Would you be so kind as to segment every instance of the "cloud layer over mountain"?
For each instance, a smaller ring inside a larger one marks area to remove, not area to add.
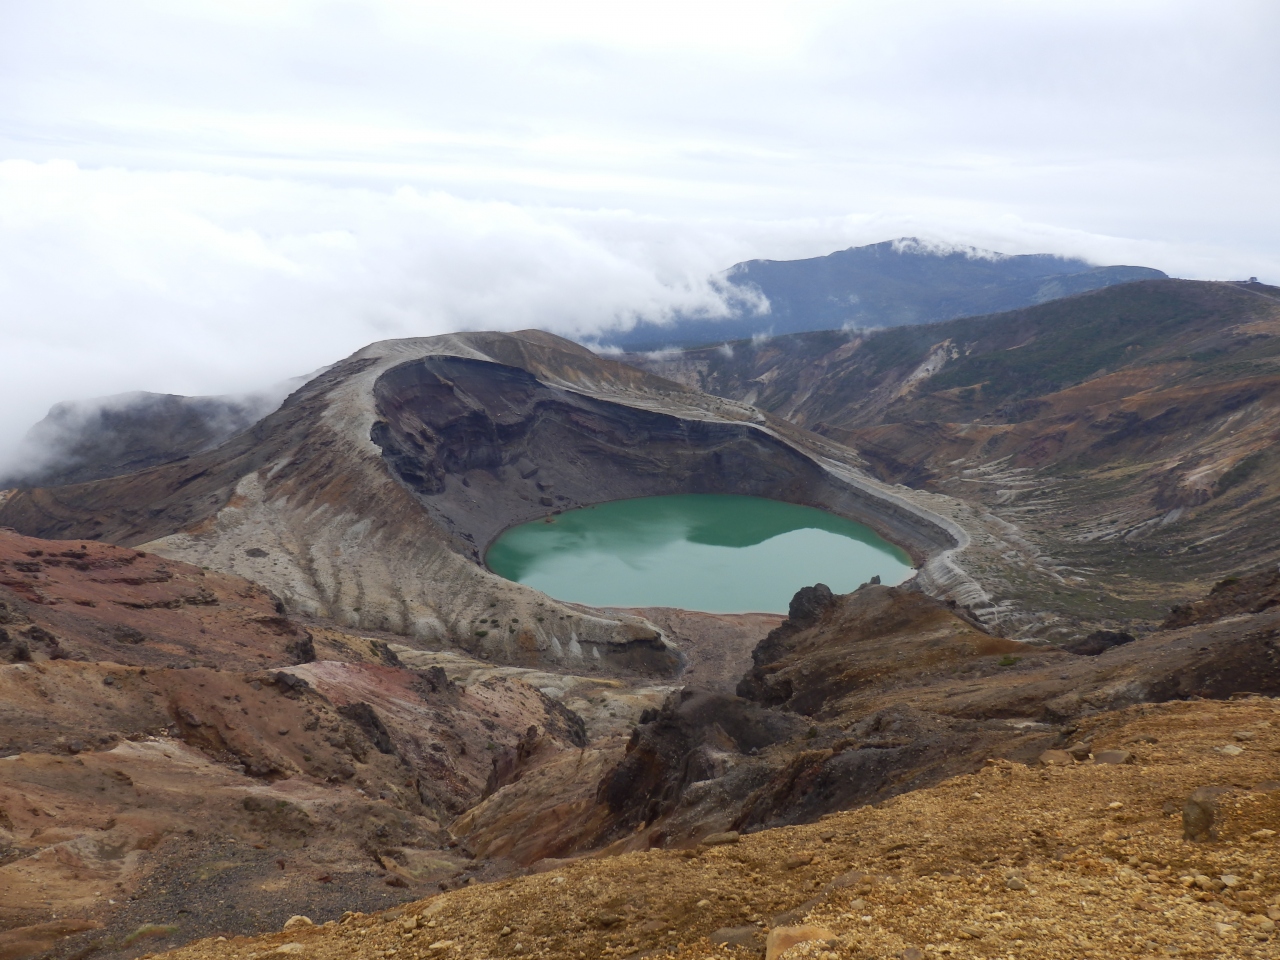
[[[253,388],[327,363],[372,339],[466,328],[542,327],[574,335],[677,311],[724,311],[712,274],[742,259],[801,257],[910,234],[1017,253],[1044,252],[1155,266],[1183,276],[1280,278],[1278,132],[1268,121],[1280,71],[1267,45],[1280,31],[1280,9],[1266,2],[881,3],[589,3],[198,2],[46,0],[0,4],[0,398],[0,452],[56,401],[131,390],[211,394]]]

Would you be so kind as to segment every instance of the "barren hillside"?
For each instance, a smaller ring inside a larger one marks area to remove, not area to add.
[[[822,337],[758,348],[750,396],[785,417],[641,372],[545,334],[478,334],[374,344],[313,380],[272,415],[213,450],[116,479],[1,494],[0,574],[0,958],[132,957],[202,939],[191,951],[240,956],[708,956],[717,937],[749,956],[804,921],[821,929],[795,956],[1065,956],[1166,950],[1235,957],[1269,949],[1276,884],[1274,700],[1280,693],[1280,631],[1269,469],[1275,305],[1266,291],[1161,280],[960,324],[949,341]],[[609,498],[678,492],[752,493],[815,506],[867,523],[910,552],[918,573],[897,588],[870,583],[842,596],[816,584],[796,593],[787,617],[585,608],[497,578],[481,562],[484,546],[507,526]],[[1196,788],[1217,812],[1216,831],[1182,841],[1180,810]],[[690,354],[667,371],[683,377],[702,360]],[[970,420],[934,419],[959,403]],[[412,900],[413,913],[373,914]]]
[[[371,917],[353,913],[319,926],[298,922],[270,938],[206,940],[168,955],[180,960],[300,956],[316,958],[449,957],[752,957],[769,948],[769,958],[1075,958],[1129,956],[1274,957],[1280,888],[1280,704],[1265,697],[1224,703],[1195,702],[1132,708],[1085,722],[1076,733],[1088,746],[1079,762],[1064,754],[1029,766],[999,760],[935,786],[812,824],[744,835],[722,834],[685,850],[658,850],[552,865],[533,876],[458,890]],[[1183,838],[1188,826],[1200,825],[1211,808],[1211,834],[1198,841]],[[1184,813],[1189,797],[1203,788],[1220,788],[1212,798]]]
[[[1117,286],[1009,313],[868,333],[835,331],[732,344],[729,348],[630,359],[645,368],[719,395],[742,400],[853,448],[878,477],[970,503],[1019,556],[1017,562],[977,561],[966,569],[995,597],[1032,614],[1019,617],[1024,633],[1059,639],[1100,626],[1132,630],[1162,619],[1171,599],[1192,600],[1227,575],[1280,562],[1280,461],[1274,452],[1280,433],[1280,290],[1266,285],[1155,280]]]

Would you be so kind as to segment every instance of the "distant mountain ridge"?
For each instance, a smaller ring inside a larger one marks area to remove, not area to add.
[[[1163,271],[1141,266],[1099,266],[1083,260],[1046,254],[1012,256],[970,247],[942,246],[911,238],[902,238],[801,260],[753,260],[736,264],[724,273],[724,283],[742,293],[744,305],[763,296],[769,303],[768,312],[753,312],[743,305],[734,316],[721,320],[682,316],[669,326],[645,321],[629,331],[603,338],[602,345],[630,350],[646,350],[846,327],[869,328],[915,325],[1017,309],[1116,284],[1168,277]]]
[[[218,396],[182,396],[141,391],[58,403],[26,433],[16,464],[0,476],[0,489],[75,484],[124,475],[209,450],[248,428],[279,407],[285,397],[321,371],[279,382],[256,392]]]
[[[83,482],[130,473],[212,447],[253,424],[277,405],[279,400],[252,402],[258,398],[194,397],[137,392],[79,402],[63,402],[52,407],[47,416],[32,427],[25,440],[25,447],[33,452],[28,465],[11,478],[0,478],[0,487],[58,485]]]

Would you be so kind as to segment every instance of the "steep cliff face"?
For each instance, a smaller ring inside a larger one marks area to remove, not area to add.
[[[642,408],[547,385],[525,370],[466,358],[431,357],[397,366],[378,379],[374,391],[381,420],[374,425],[373,435],[394,473],[476,560],[495,536],[514,523],[604,500],[681,493],[737,493],[798,502],[834,500],[839,494],[815,460],[750,423],[693,419],[660,410]]]

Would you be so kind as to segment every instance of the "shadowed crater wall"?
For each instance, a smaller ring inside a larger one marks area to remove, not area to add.
[[[918,554],[950,546],[943,531],[905,525],[896,530],[886,504],[840,483],[807,456],[767,432],[745,423],[704,421],[595,398],[547,384],[522,369],[467,358],[431,357],[400,364],[379,378],[374,389],[378,415],[371,434],[394,474],[418,496],[463,551],[479,563],[488,544],[508,527],[558,511],[617,499],[685,493],[722,493],[760,496],[822,508],[870,525]]]

